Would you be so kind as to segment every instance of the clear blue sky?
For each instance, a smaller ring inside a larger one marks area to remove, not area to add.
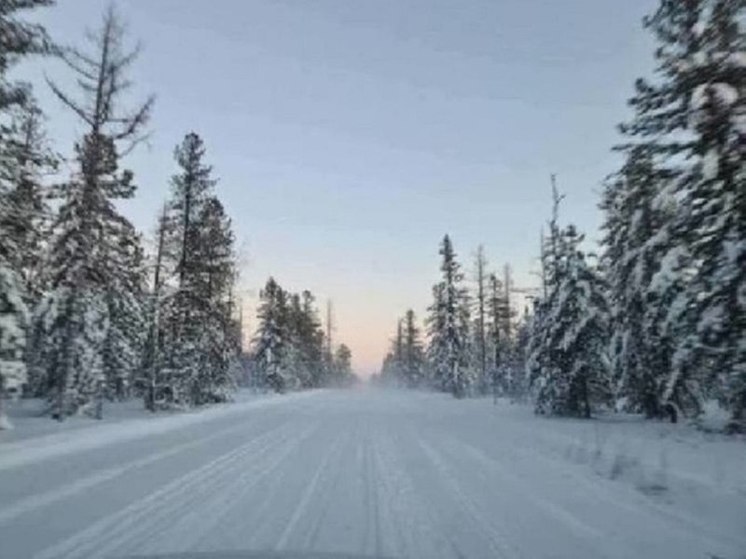
[[[377,370],[398,316],[411,306],[422,318],[438,268],[438,242],[448,231],[465,266],[470,269],[473,251],[482,242],[494,267],[512,263],[518,285],[534,285],[539,231],[550,211],[549,174],[555,172],[566,198],[561,215],[597,239],[600,216],[596,207],[601,180],[618,165],[610,148],[618,138],[614,126],[630,114],[625,104],[635,78],[651,68],[652,41],[641,28],[641,18],[655,6],[655,0],[295,0],[129,0],[115,3],[144,49],[135,67],[133,97],[157,94],[151,142],[127,158],[140,186],[137,199],[124,205],[124,212],[143,230],[151,233],[157,210],[167,194],[169,177],[174,171],[172,149],[190,129],[202,134],[219,180],[218,190],[234,222],[243,253],[243,281],[249,310],[263,282],[271,273],[290,290],[310,289],[322,299],[334,299],[338,339],[352,346],[355,368],[364,374]],[[40,82],[42,69],[66,85],[71,77],[59,63],[48,60],[14,72],[35,82],[57,150],[69,155],[79,126]],[[56,39],[64,43],[82,45],[84,28],[98,25],[106,0],[58,0],[58,6],[38,13]]]

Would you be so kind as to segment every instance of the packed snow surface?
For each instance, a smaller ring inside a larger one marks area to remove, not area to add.
[[[0,556],[12,558],[142,557],[212,551],[204,557],[283,557],[380,557],[403,558],[677,558],[746,557],[746,444],[741,440],[699,432],[681,424],[675,426],[616,416],[589,421],[536,418],[527,407],[482,399],[458,401],[440,394],[362,390],[322,391],[278,397],[252,398],[200,412],[90,424],[44,433],[23,426],[39,418],[17,420],[18,432],[0,435]]]

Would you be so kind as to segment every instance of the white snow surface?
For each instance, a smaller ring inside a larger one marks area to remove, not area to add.
[[[17,431],[0,434],[0,556],[9,558],[132,557],[208,552],[198,557],[327,557],[464,558],[741,558],[746,554],[746,441],[618,414],[590,421],[537,418],[528,407],[488,399],[456,400],[441,394],[358,389],[345,391],[326,390],[276,397],[253,397],[199,412],[136,419],[121,417],[103,424],[75,421],[53,433],[29,426],[50,420],[16,416]]]

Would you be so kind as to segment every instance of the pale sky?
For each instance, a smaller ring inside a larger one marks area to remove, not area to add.
[[[619,162],[609,148],[619,139],[614,126],[630,114],[625,104],[635,78],[650,72],[653,42],[641,28],[641,18],[655,6],[655,0],[122,0],[115,3],[144,49],[134,68],[134,98],[157,94],[151,141],[126,159],[140,186],[136,199],[122,209],[142,231],[152,232],[158,208],[167,195],[170,175],[176,170],[171,153],[186,132],[194,130],[203,137],[219,183],[217,190],[233,220],[243,255],[242,281],[248,316],[252,314],[258,291],[270,273],[287,289],[314,291],[321,311],[327,298],[334,300],[337,339],[351,346],[356,372],[366,375],[378,369],[398,317],[410,307],[422,318],[438,273],[438,243],[447,231],[468,271],[477,245],[484,244],[489,261],[497,269],[510,262],[518,286],[534,286],[539,232],[550,211],[549,174],[555,172],[565,197],[562,219],[575,222],[592,239],[598,238],[600,183]],[[68,85],[70,76],[58,61],[46,60],[17,69],[14,75],[34,81],[57,150],[69,156],[79,127],[43,85],[42,71]],[[84,28],[97,26],[107,0],[59,0],[56,7],[37,12],[54,37],[62,43],[82,45]]]

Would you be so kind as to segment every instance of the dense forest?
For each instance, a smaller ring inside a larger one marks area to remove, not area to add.
[[[637,80],[630,100],[631,117],[619,126],[620,140],[613,148],[623,156],[623,165],[606,179],[599,204],[604,216],[600,249],[594,253],[575,226],[560,222],[562,196],[552,180],[554,209],[540,247],[541,286],[526,312],[517,317],[509,298],[512,290],[486,271],[483,250],[478,251],[473,282],[466,279],[448,236],[440,243],[441,280],[433,286],[433,301],[425,321],[427,345],[410,310],[400,322],[377,382],[407,386],[427,386],[462,396],[489,393],[533,400],[537,413],[589,417],[597,410],[612,409],[643,414],[650,418],[696,418],[712,403],[730,413],[729,431],[746,430],[746,40],[743,28],[743,2],[739,0],[663,0],[643,24],[656,40],[654,75]]]
[[[23,18],[34,9],[53,9],[54,0],[0,0],[0,373],[0,407],[6,395],[46,398],[48,415],[58,419],[83,412],[101,418],[106,401],[141,397],[147,410],[194,406],[226,400],[239,384],[280,391],[351,383],[351,352],[344,344],[334,347],[321,329],[312,293],[288,294],[271,279],[262,293],[260,325],[252,343],[244,349],[235,240],[230,218],[220,198],[204,140],[195,132],[188,132],[174,151],[170,194],[157,218],[153,251],[146,251],[143,236],[119,210],[118,201],[136,196],[136,175],[124,165],[124,158],[146,138],[155,98],[150,96],[138,104],[125,103],[139,49],[129,47],[124,25],[112,7],[82,48],[61,46],[42,27]],[[11,80],[12,68],[33,57],[47,57],[64,62],[78,87],[69,91],[49,79],[47,85],[60,103],[78,119],[83,132],[65,157],[59,154],[44,128],[46,117],[29,84]]]

